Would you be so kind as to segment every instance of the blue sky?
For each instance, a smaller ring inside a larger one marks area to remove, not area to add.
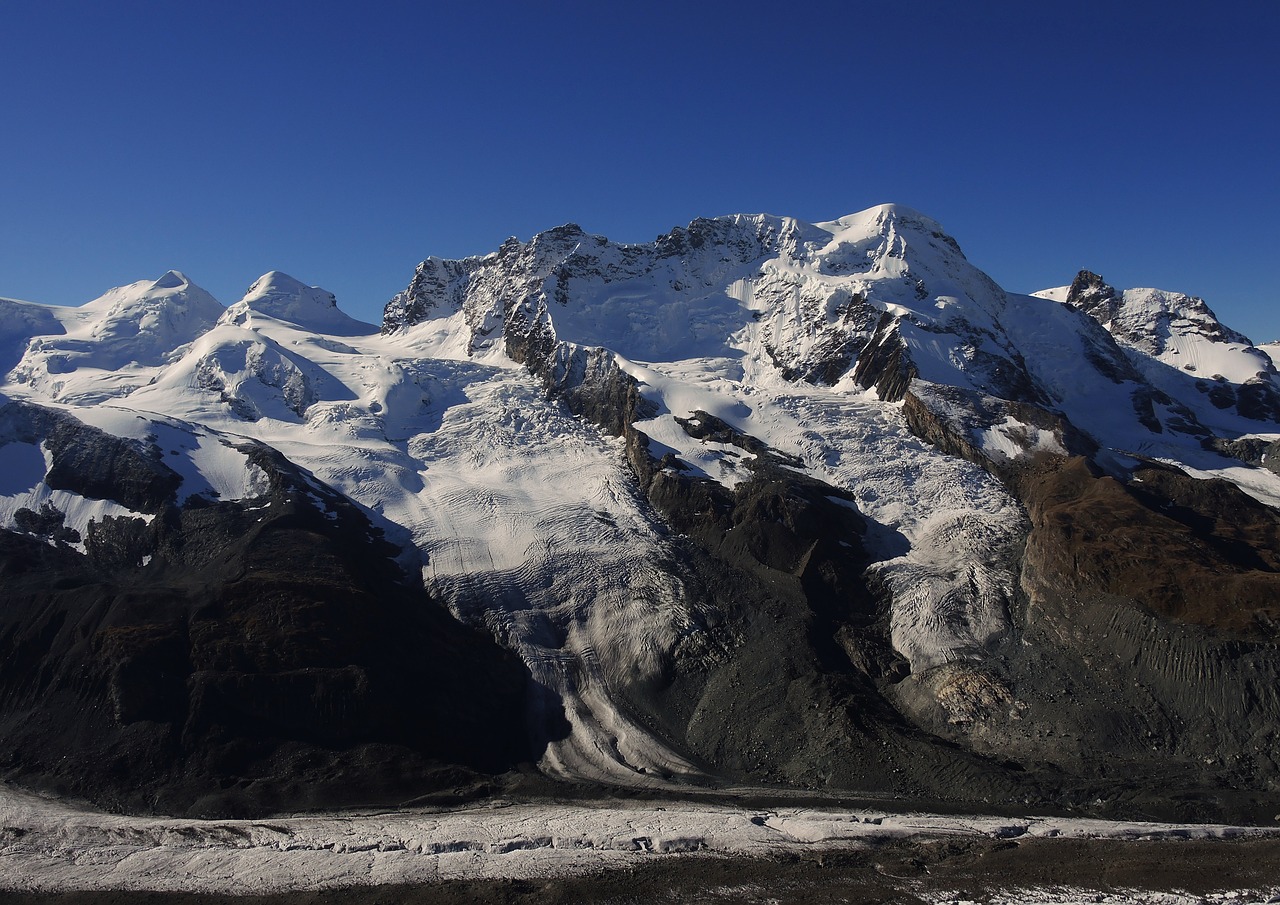
[[[888,200],[910,205],[941,221],[975,263],[1015,292],[1062,284],[1086,266],[1120,286],[1155,286],[1203,295],[1227,322],[1262,341],[1280,338],[1280,52],[1280,2],[1101,2],[493,3],[162,2],[0,2],[0,295],[74,305],[117,285],[180,269],[229,304],[261,273],[275,268],[335,292],[343,309],[372,321],[425,255],[472,255],[569,220],[621,241],[645,241],[695,217],[761,211],[823,221]]]

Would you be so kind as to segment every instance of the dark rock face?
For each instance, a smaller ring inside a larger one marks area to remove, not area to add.
[[[1216,408],[1228,410],[1234,408],[1241,416],[1257,421],[1274,423],[1280,420],[1280,393],[1270,379],[1259,375],[1236,386],[1221,378],[1212,381],[1200,380],[1196,382],[1197,389],[1206,395]],[[1248,459],[1253,464],[1261,464]],[[1219,439],[1224,443],[1232,442]],[[1220,451],[1226,451],[1224,446]]]
[[[947,454],[958,456],[982,467],[1003,480],[1010,481],[1026,467],[1026,462],[997,459],[979,447],[975,439],[977,434],[993,425],[1010,419],[1051,436],[1055,446],[1072,455],[1090,456],[1098,451],[1096,442],[1076,428],[1064,415],[1030,403],[1013,401],[958,388],[918,382],[903,397],[903,415],[912,432]],[[1025,436],[1022,441],[1030,447],[1031,439]]]
[[[1082,269],[1073,280],[1067,295],[1067,304],[1087,313],[1104,325],[1110,324],[1119,308],[1115,288],[1106,283],[1100,275]]]
[[[483,787],[487,776],[536,757],[523,726],[527,673],[518,659],[455,620],[409,581],[392,559],[396,552],[357,508],[264,446],[245,449],[272,482],[267,496],[243,503],[209,502],[195,496],[180,509],[140,479],[120,482],[135,501],[162,500],[153,522],[122,518],[93,522],[83,553],[8,531],[0,532],[0,578],[6,591],[0,611],[0,770],[8,778],[93,800],[108,807],[205,815],[252,814],[275,810],[397,803],[425,795]],[[96,438],[79,452],[78,486],[93,487],[133,468],[173,494],[164,468],[128,444],[91,455]],[[37,410],[23,413],[34,421],[51,420],[45,442],[57,451],[74,420]]]
[[[70,491],[87,497],[110,500],[136,511],[154,513],[173,498],[180,481],[179,476],[165,466],[141,444],[110,435],[59,411],[19,402],[8,402],[0,407],[0,442],[43,442],[53,461],[45,480],[50,488]]]
[[[1280,422],[1280,393],[1270,381],[1255,378],[1245,382],[1236,390],[1236,404],[1238,412],[1244,417],[1267,422]]]
[[[1225,638],[1272,644],[1280,639],[1275,627],[1280,614],[1280,514],[1222,480],[1195,480],[1173,467],[1151,463],[1137,469],[1126,484],[1090,470],[1085,460],[1077,459],[1022,482],[1033,525],[1026,558],[1039,574],[1057,575],[1056,593],[1131,600],[1151,614],[1171,623],[1199,626]]]
[[[1280,649],[1276,618],[1280,600],[1280,517],[1224,482],[1195,480],[1170,467],[1153,464],[1139,468],[1127,484],[1091,471],[1082,459],[1029,478],[1023,486],[1033,524],[1024,562],[1023,586],[1028,596],[1026,631],[1061,668],[1075,692],[1072,723],[1092,733],[1079,735],[1081,757],[1096,758],[1099,769],[1121,777],[1159,776],[1167,795],[1211,814],[1215,807],[1257,809],[1255,820],[1278,799],[1280,784],[1271,737],[1280,718]]]
[[[1280,440],[1270,441],[1253,438],[1230,441],[1220,438],[1214,438],[1206,442],[1208,446],[1223,454],[1247,463],[1264,467],[1273,472],[1280,473]]]
[[[57,543],[72,544],[81,542],[80,534],[77,530],[65,527],[65,514],[46,501],[38,512],[25,507],[17,509],[14,515],[15,527],[21,532],[32,536],[49,540]]]
[[[854,372],[854,379],[865,389],[875,388],[881,399],[891,402],[899,401],[905,396],[908,387],[918,372],[898,332],[898,320],[886,312],[881,316],[874,333],[859,357]]]

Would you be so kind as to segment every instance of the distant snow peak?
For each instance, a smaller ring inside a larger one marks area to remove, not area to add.
[[[1203,299],[1176,292],[1150,288],[1117,290],[1096,274],[1082,269],[1066,292],[1047,289],[1035,295],[1062,301],[1101,324],[1120,347],[1141,377],[1170,400],[1179,400],[1186,410],[1181,421],[1190,413],[1208,430],[1226,436],[1256,430],[1238,420],[1273,422],[1280,417],[1280,376],[1267,352],[1255,347],[1248,337],[1222,324]]]
[[[241,301],[248,307],[272,316],[297,313],[308,308],[318,308],[322,310],[337,309],[337,303],[334,295],[318,287],[311,287],[284,273],[277,271],[271,271],[258,278],[251,286]]]
[[[832,221],[814,224],[819,228],[834,232],[858,231],[865,234],[873,232],[886,233],[900,224],[910,227],[918,228],[929,233],[943,233],[943,228],[939,222],[907,206],[894,203],[883,203],[859,212],[847,215]]]
[[[178,271],[170,270],[155,280],[144,280],[111,289],[97,298],[85,304],[80,310],[87,311],[120,311],[158,301],[189,307],[193,306],[201,309],[206,314],[215,308],[220,314],[222,307],[210,294],[190,280],[186,275]]]
[[[157,280],[145,280],[112,289],[78,308],[28,306],[29,312],[16,311],[19,321],[31,324],[24,350],[10,349],[9,355],[17,354],[11,377],[52,399],[90,403],[125,395],[154,377],[154,370],[169,361],[172,353],[210,329],[224,313],[221,303],[182,274],[170,270]],[[39,318],[29,316],[38,310]]]
[[[293,277],[278,271],[271,271],[258,278],[250,287],[242,299],[227,310],[224,322],[247,326],[255,313],[298,326],[310,331],[335,335],[360,335],[376,332],[374,327],[354,319],[340,310],[333,294],[319,287],[308,286]]]
[[[1147,345],[1149,354],[1160,355],[1169,336],[1197,334],[1214,341],[1253,345],[1248,338],[1222,324],[1203,299],[1181,293],[1149,288],[1136,288],[1119,292],[1100,276],[1087,270],[1081,270],[1072,283],[1065,300],[1067,304],[1086,312],[1112,331],[1120,339],[1136,345]]]
[[[333,301],[333,296],[316,287],[309,286],[289,275],[280,271],[269,271],[253,282],[246,295],[246,299],[258,296],[265,296],[282,295],[295,296],[303,294],[309,294],[313,291]],[[336,301],[330,302],[336,306]]]

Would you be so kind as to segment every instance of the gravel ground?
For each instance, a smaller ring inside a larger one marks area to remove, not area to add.
[[[1192,840],[1035,839],[1020,841],[979,838],[958,838],[939,841],[897,841],[858,850],[820,851],[777,857],[753,858],[677,855],[646,863],[571,877],[518,880],[464,880],[421,885],[367,886],[256,896],[120,891],[76,892],[0,892],[4,905],[356,905],[484,903],[603,903],[704,902],[824,905],[828,903],[1047,903],[1156,903],[1162,905],[1280,902],[1280,839]]]

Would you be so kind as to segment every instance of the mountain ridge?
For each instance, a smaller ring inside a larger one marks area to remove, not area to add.
[[[759,214],[695,220],[648,243],[618,244],[569,224],[458,262],[428,257],[388,305],[380,328],[347,317],[330,294],[273,271],[206,326],[173,333],[174,347],[144,362],[105,342],[98,361],[85,315],[53,314],[80,332],[5,340],[19,356],[5,379],[0,458],[15,465],[0,497],[3,538],[104,562],[142,584],[184,568],[181,540],[279,511],[341,546],[348,505],[401,576],[407,607],[449,612],[496,663],[515,654],[527,677],[508,671],[498,694],[509,714],[520,681],[527,756],[551,779],[658,790],[723,783],[758,783],[974,802],[1017,799],[1102,813],[1260,814],[1280,802],[1280,770],[1261,741],[1280,715],[1277,623],[1280,487],[1275,366],[1195,298],[1115,290],[1087,271],[1058,299],[1008,293],[971,264],[935,220],[893,204],[819,224]],[[124,623],[140,638],[138,681],[168,668],[165,720],[203,722],[179,708],[205,681],[171,664],[193,662],[197,611],[160,621],[120,597],[82,625],[90,637]],[[83,447],[96,429],[179,478],[155,514],[93,497],[119,482],[103,457],[77,452],[85,480],[62,482],[51,450]],[[217,774],[236,792],[201,799],[200,809],[269,809],[280,787],[240,766],[196,760],[159,783],[165,808],[197,807],[187,790]],[[513,741],[506,764],[473,759],[482,727],[461,720],[458,745],[410,748],[370,766],[373,787],[398,758],[453,757],[452,768],[414,768],[417,780],[514,768],[522,755]],[[326,709],[303,710],[302,739],[257,738],[268,764],[300,743],[322,759],[367,750],[368,735],[325,736]],[[298,688],[296,676],[256,664],[257,673],[216,685],[230,702],[258,687]],[[367,687],[344,673],[325,680],[323,696],[345,710],[367,706]],[[139,720],[99,723],[93,745],[126,745]],[[282,626],[310,609],[305,582],[278,603]],[[39,663],[28,629],[14,628],[0,646]],[[186,278],[171,273],[133,294],[194,292]],[[33,602],[57,572],[47,563],[30,573]],[[0,712],[14,714],[37,699],[1,695]],[[287,501],[274,489],[287,472],[298,493]],[[462,690],[466,677],[438,675],[430,682]],[[226,731],[262,736],[261,726],[232,722]],[[98,776],[100,797],[128,777]],[[330,794],[313,774],[311,801]],[[239,556],[256,557],[252,533]]]

